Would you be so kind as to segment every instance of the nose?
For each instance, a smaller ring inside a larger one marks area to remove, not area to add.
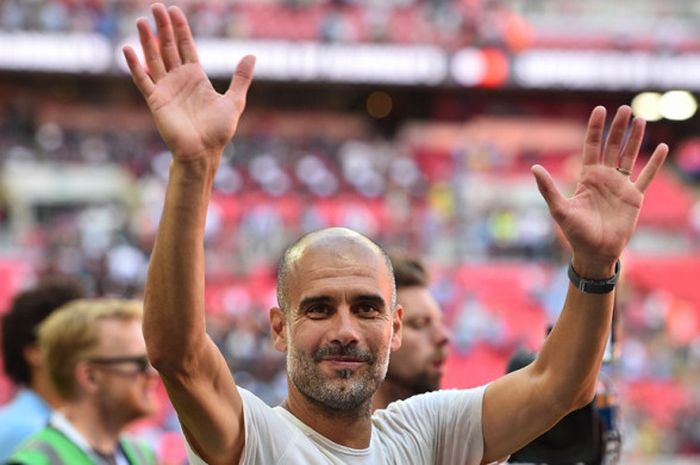
[[[359,336],[356,319],[353,315],[350,309],[340,308],[333,316],[330,322],[331,324],[329,329],[327,335],[331,342],[336,342],[342,345],[346,345],[358,342]]]
[[[446,345],[450,342],[452,335],[450,329],[440,320],[435,326],[433,334],[434,334],[434,341],[437,346],[442,346]]]

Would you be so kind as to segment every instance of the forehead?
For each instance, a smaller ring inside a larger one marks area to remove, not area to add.
[[[98,349],[102,355],[122,355],[141,354],[145,353],[145,342],[143,338],[141,327],[141,321],[138,319],[105,318],[98,321],[97,326],[99,337]]]
[[[289,285],[288,289],[291,306],[296,307],[302,299],[314,296],[326,296],[334,298],[349,297],[355,294],[381,294],[389,305],[393,289],[393,283],[390,272],[381,252],[361,243],[347,242],[343,241],[307,247],[290,266]]]
[[[420,286],[410,286],[397,289],[397,300],[404,310],[404,318],[424,317],[426,316],[442,318],[442,313],[437,302],[428,288]]]

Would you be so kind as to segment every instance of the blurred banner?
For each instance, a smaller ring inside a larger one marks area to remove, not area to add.
[[[593,90],[683,89],[700,90],[700,53],[663,54],[637,51],[533,49],[518,53],[489,48],[464,48],[451,52],[434,45],[419,45],[324,43],[307,41],[203,39],[199,41],[199,54],[207,72],[213,77],[228,78],[241,56],[251,53],[258,57],[257,78],[265,80],[434,86],[494,87]],[[137,45],[135,37],[115,46],[104,36],[94,34],[0,33],[0,69],[14,71],[111,74],[127,72],[121,52],[123,44]]]

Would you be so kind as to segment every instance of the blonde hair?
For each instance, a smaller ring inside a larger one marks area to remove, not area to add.
[[[75,395],[76,382],[74,374],[75,368],[79,362],[93,355],[99,343],[98,322],[105,319],[129,320],[142,318],[142,303],[134,300],[114,299],[79,299],[63,305],[42,322],[38,329],[38,336],[39,344],[44,354],[44,363],[51,381],[61,397],[68,399]]]

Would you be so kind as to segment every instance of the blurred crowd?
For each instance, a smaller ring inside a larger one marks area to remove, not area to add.
[[[534,47],[540,48],[649,50],[685,52],[698,50],[700,43],[695,25],[700,14],[692,1],[665,2],[658,0],[640,0],[632,5],[625,2],[582,2],[555,0],[510,1],[506,0],[178,0],[167,4],[177,4],[186,12],[196,36],[204,38],[254,39],[259,40],[271,39],[341,43],[433,44],[451,50],[466,47],[498,48],[518,52]],[[33,31],[52,33],[97,33],[116,43],[134,35],[134,22],[137,17],[146,16],[151,0],[4,0],[0,5],[0,30],[4,32]],[[624,14],[628,21],[610,21]]]
[[[452,48],[467,46],[501,47],[521,49],[529,45],[530,33],[527,22],[508,7],[507,2],[500,0],[280,0],[254,1],[250,0],[216,1],[186,0],[177,2],[186,12],[196,36],[243,39],[277,39],[331,42],[426,43]],[[135,18],[146,15],[151,1],[141,0],[5,0],[0,6],[0,29],[8,31],[81,32],[97,33],[116,41],[133,35]]]
[[[266,310],[274,301],[275,265],[286,244],[305,232],[330,225],[345,225],[376,238],[384,246],[418,252],[434,265],[434,291],[454,332],[451,371],[444,381],[449,388],[484,383],[498,375],[511,353],[521,346],[537,350],[547,323],[554,320],[561,306],[566,255],[526,168],[533,161],[544,163],[565,182],[567,153],[534,153],[530,147],[513,157],[495,144],[472,142],[447,150],[417,145],[407,126],[392,139],[378,134],[358,116],[302,112],[288,113],[253,109],[244,121],[219,170],[207,226],[207,304],[209,332],[226,357],[239,383],[273,405],[285,397],[284,357],[270,346]],[[93,295],[140,296],[159,216],[170,158],[150,125],[144,123],[143,108],[126,106],[104,120],[94,116],[103,110],[83,105],[75,118],[70,107],[24,98],[21,105],[6,105],[0,113],[0,160],[4,196],[0,218],[0,248],[2,256],[25,261],[36,276],[58,273],[79,276]],[[700,362],[700,320],[696,320],[698,302],[645,287],[630,278],[619,303],[622,330],[617,349],[618,360],[606,369],[619,394],[625,447],[640,453],[700,453]],[[27,201],[26,210],[20,210],[22,189],[9,181],[17,167],[72,173],[71,197],[59,181],[46,197]],[[79,187],[93,176],[89,169],[109,165],[128,179],[128,188],[98,199]],[[171,409],[140,430],[155,441],[173,441],[169,432],[178,430]],[[691,223],[672,225],[680,236],[692,235]]]

